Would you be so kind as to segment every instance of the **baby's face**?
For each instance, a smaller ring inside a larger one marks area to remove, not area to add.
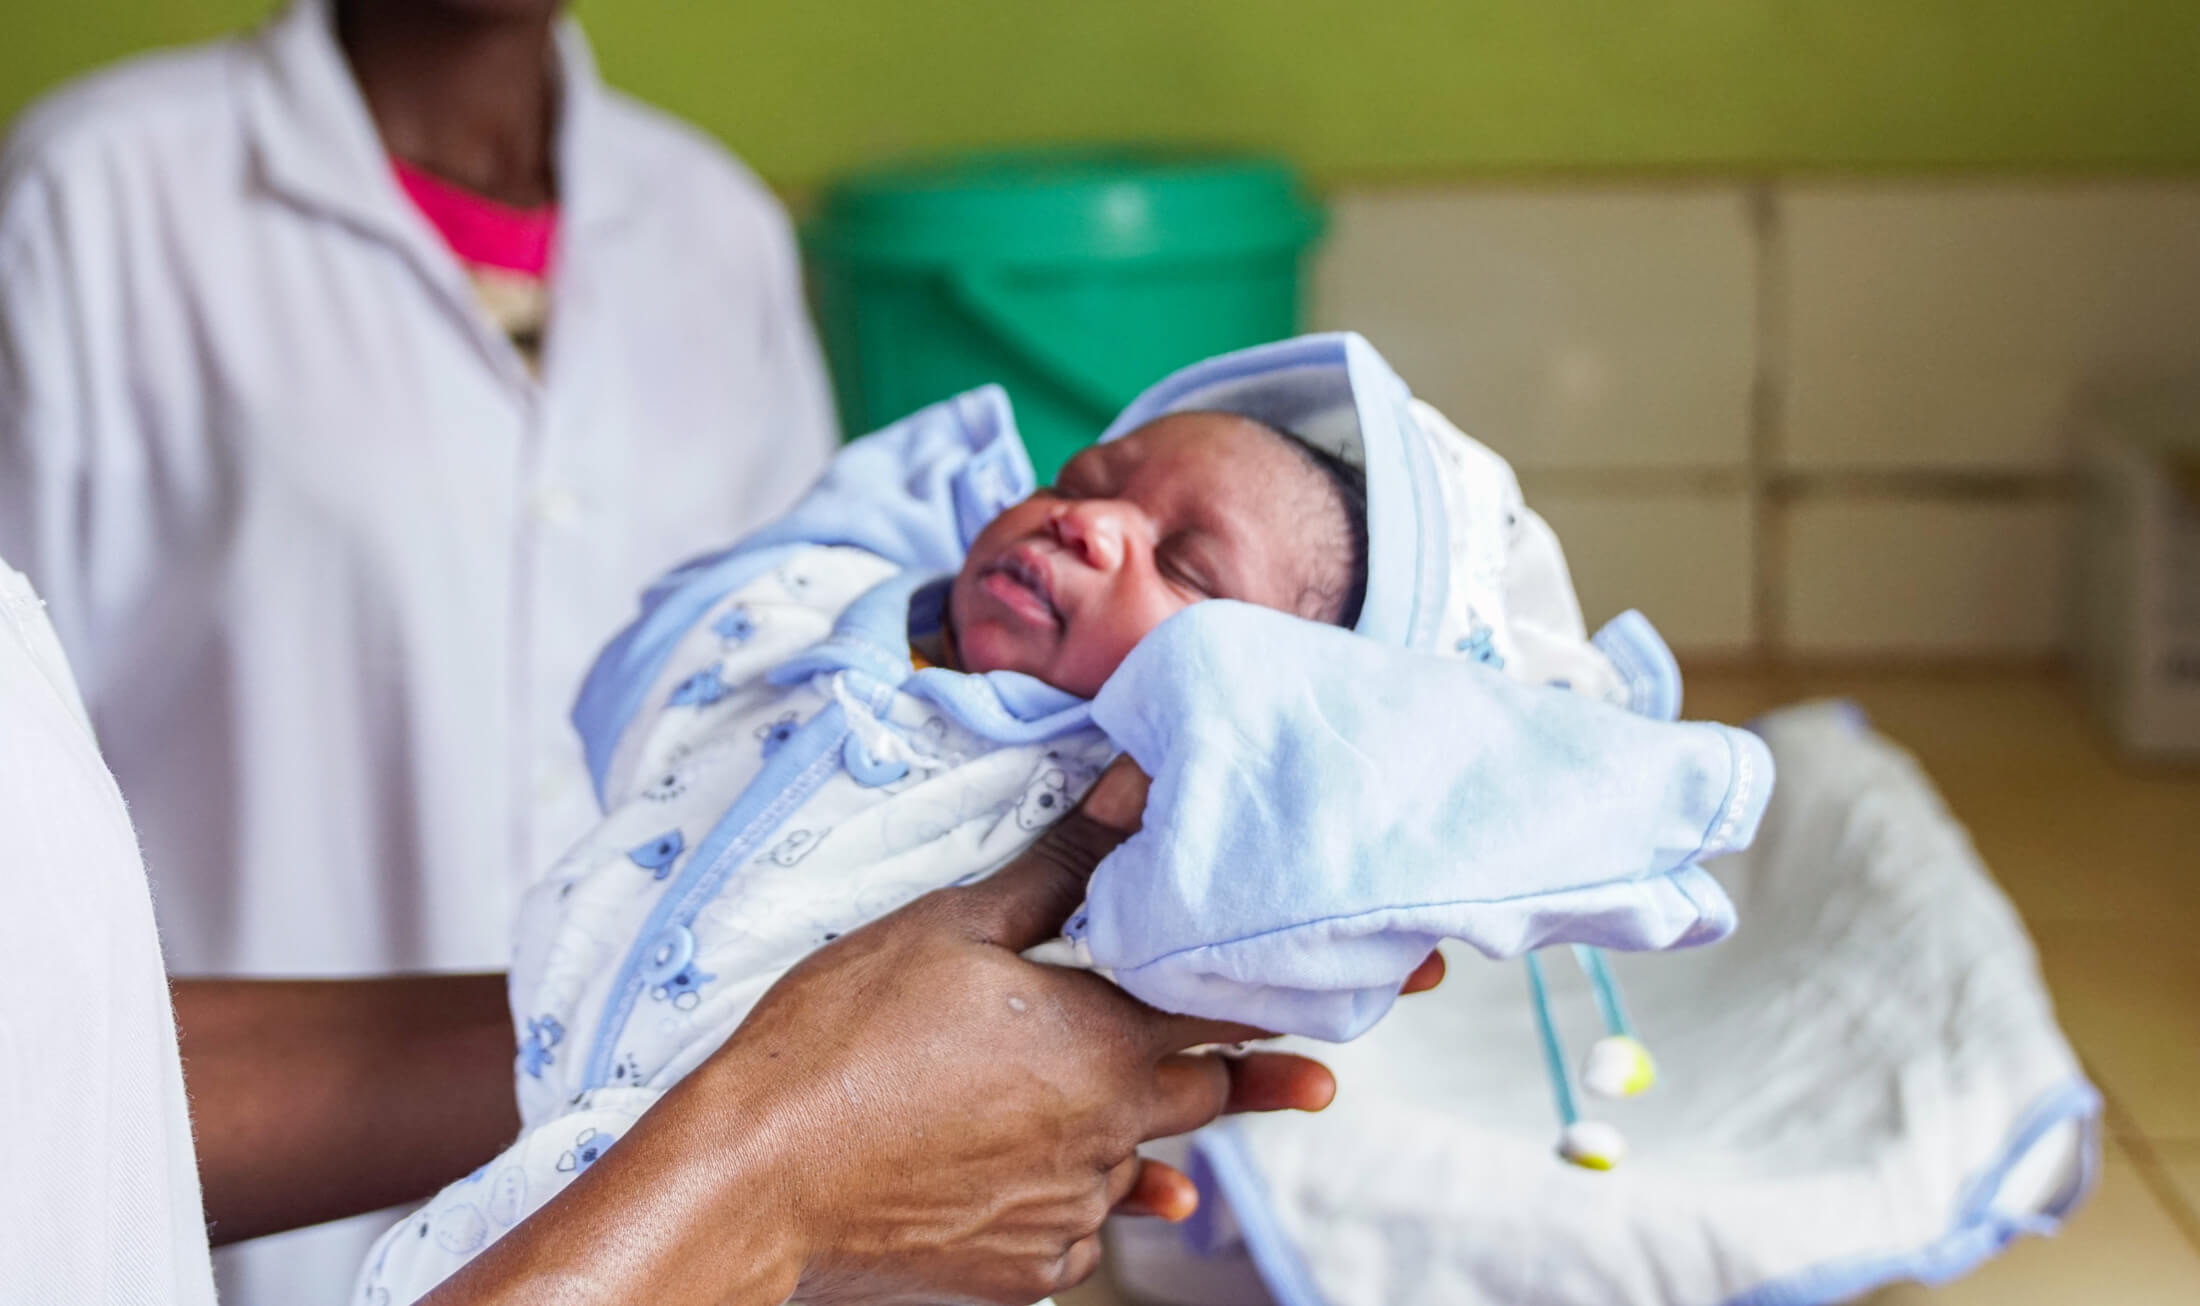
[[[1351,530],[1342,504],[1322,472],[1280,435],[1248,420],[1211,412],[1165,416],[1112,442],[1085,449],[1066,464],[1054,485],[1005,510],[981,531],[952,587],[949,608],[960,666],[967,671],[1018,670],[1081,697],[1092,697],[1142,637],[1185,606],[1210,598],[1232,598],[1324,621],[1342,600],[1349,565],[1337,548]]]

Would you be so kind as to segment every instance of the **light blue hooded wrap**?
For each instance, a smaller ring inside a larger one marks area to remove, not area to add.
[[[1236,411],[1286,430],[1364,467],[1368,480],[1369,586],[1355,633],[1224,600],[1182,610],[1143,640],[1084,710],[1154,778],[1141,830],[1102,862],[1068,931],[1078,952],[1157,1007],[1340,1041],[1368,1029],[1437,940],[1456,937],[1498,958],[1560,941],[1642,951],[1711,942],[1734,928],[1731,903],[1696,862],[1749,843],[1771,793],[1772,759],[1756,737],[1724,726],[1660,721],[1678,707],[1678,674],[1648,625],[1630,613],[1596,641],[1635,711],[1496,669],[1506,650],[1521,659],[1476,532],[1493,528],[1469,510],[1456,433],[1422,406],[1365,340],[1348,333],[1301,338],[1209,360],[1162,381],[1130,406],[1102,438],[1114,438],[1168,411]],[[645,596],[643,615],[603,652],[573,714],[599,786],[618,736],[679,636],[710,604],[796,546],[854,544],[927,574],[954,571],[982,525],[1035,487],[1004,393],[991,386],[942,403],[849,446],[796,510],[724,554],[683,567]],[[958,677],[1004,724],[1043,714],[1049,730],[1065,725],[1065,696],[1014,672]]]

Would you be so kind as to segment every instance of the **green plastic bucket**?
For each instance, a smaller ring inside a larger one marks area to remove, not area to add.
[[[1291,335],[1298,329],[1302,259],[1322,229],[1322,215],[1291,170],[1273,159],[1155,147],[1000,152],[865,172],[831,185],[804,233],[813,296],[845,430],[852,436],[876,429],[928,404],[986,382],[1000,382],[1011,394],[1022,433],[1043,480],[1098,433],[1143,388],[1178,367],[1214,354]]]

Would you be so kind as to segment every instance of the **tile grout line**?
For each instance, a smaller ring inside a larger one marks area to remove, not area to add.
[[[2153,1147],[2153,1143],[2115,1093],[2106,1086],[2104,1079],[2089,1059],[2080,1058],[2081,1067],[2104,1103],[2099,1125],[2104,1135],[2104,1146],[2119,1151],[2129,1159],[2144,1186],[2196,1255],[2200,1255],[2200,1213],[2188,1202]]]
[[[1747,489],[1754,545],[1752,572],[1752,636],[1759,656],[1779,657],[1788,643],[1786,597],[1780,578],[1785,566],[1784,512],[1773,496],[1783,437],[1781,425],[1785,381],[1787,288],[1784,274],[1785,242],[1778,184],[1769,178],[1756,181],[1743,194],[1755,250],[1756,292],[1754,306],[1756,355],[1751,384],[1748,441]]]
[[[2165,1213],[2178,1228],[2196,1256],[2200,1256],[2200,1212],[2196,1212],[2186,1200],[2153,1147],[2153,1141],[2140,1132],[2116,1140],[2132,1161],[2143,1182]]]
[[[1750,493],[1755,480],[1746,466],[1693,465],[1666,467],[1521,467],[1516,472],[1524,490],[1532,495],[1569,494],[1596,496],[1711,496]]]
[[[1810,499],[1837,499],[1845,502],[2008,503],[2062,503],[2075,494],[2071,477],[2057,471],[2011,472],[1947,468],[1827,471],[1804,469],[1758,471],[1747,462],[1737,468],[1712,465],[1579,467],[1523,466],[1516,473],[1525,489],[1537,494],[1558,493],[1613,496],[1688,496],[1761,493],[1783,504]]]
[[[2073,497],[2073,478],[2059,470],[2004,470],[1920,467],[1901,469],[1822,470],[1800,469],[1775,472],[1769,478],[1771,488],[1784,502],[1810,498],[1836,498],[1852,501],[1920,501],[1934,503],[2061,503]]]

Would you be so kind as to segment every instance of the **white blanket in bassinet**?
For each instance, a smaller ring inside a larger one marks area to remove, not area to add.
[[[1117,1275],[1142,1300],[1240,1306],[1259,1295],[1228,1263],[1249,1257],[1281,1306],[1624,1306],[1784,1306],[1845,1300],[1892,1279],[1940,1280],[1964,1273],[2021,1234],[2050,1232],[2091,1182],[2098,1100],[2056,1024],[2024,928],[1913,761],[1839,704],[1778,712],[1762,723],[1782,778],[1754,849],[1708,865],[1733,898],[1744,926],[1731,940],[1698,951],[1611,959],[1662,1074],[1651,1094],[1593,1109],[1625,1130],[1632,1153],[1607,1174],[1571,1167],[1551,1154],[1556,1129],[1520,968],[1457,952],[1443,989],[1399,1004],[1382,1026],[1352,1045],[1310,1047],[1336,1069],[1343,1091],[1320,1117],[1243,1117],[1195,1138],[1213,1218],[1184,1232],[1150,1224],[1118,1228]],[[1552,997],[1572,1047],[1586,1047],[1598,1031],[1588,987],[1564,965]]]

